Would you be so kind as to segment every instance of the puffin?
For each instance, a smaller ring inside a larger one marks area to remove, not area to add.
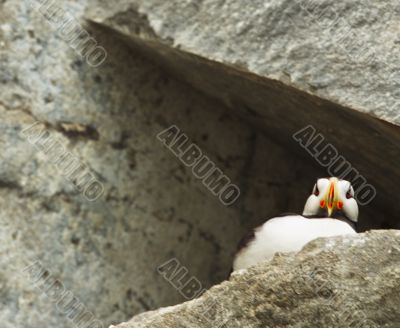
[[[232,272],[248,268],[257,264],[262,261],[270,260],[277,253],[298,252],[308,243],[317,238],[356,234],[356,225],[358,221],[359,210],[357,202],[354,197],[354,189],[350,182],[334,177],[318,179],[313,188],[311,194],[306,201],[302,215],[296,214],[284,214],[267,220],[264,224],[250,232],[239,244],[237,252],[234,259]]]

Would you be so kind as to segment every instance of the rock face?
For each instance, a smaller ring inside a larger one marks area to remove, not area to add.
[[[400,178],[397,164],[400,160],[400,107],[399,88],[400,74],[397,68],[400,51],[395,28],[399,16],[396,1],[385,1],[379,4],[367,4],[361,1],[298,0],[254,1],[245,6],[237,0],[169,1],[152,0],[148,1],[130,0],[120,6],[108,7],[105,11],[90,7],[86,17],[102,26],[116,30],[128,38],[126,42],[157,62],[178,78],[186,81],[204,93],[218,100],[294,152],[299,150],[292,137],[295,132],[310,124],[355,168],[349,179],[358,180],[358,173],[378,190],[374,204],[388,213],[378,218],[393,217],[390,213],[400,213],[400,202],[389,202],[384,190],[395,189]],[[380,223],[381,227],[399,226],[397,221]]]
[[[287,210],[300,211],[316,174],[322,175],[323,171],[288,152],[283,147],[231,113],[225,106],[203,95],[184,83],[179,82],[115,37],[115,33],[95,33],[98,44],[107,50],[108,58],[100,67],[93,67],[62,38],[58,29],[47,20],[35,1],[0,1],[0,160],[0,325],[5,328],[46,327],[67,328],[78,315],[68,315],[72,308],[61,310],[23,270],[38,260],[52,278],[57,279],[105,326],[122,322],[141,312],[181,302],[186,298],[177,293],[173,293],[156,270],[159,265],[174,257],[178,258],[206,288],[223,280],[230,270],[233,252],[244,231],[268,217]],[[173,124],[179,127],[241,189],[241,197],[232,207],[224,206],[179,159],[157,139],[156,135]],[[105,189],[96,201],[89,201],[51,154],[46,154],[44,146],[34,141],[35,133],[21,133],[39,121],[35,127],[48,133],[50,141],[57,141],[94,175]],[[64,14],[79,20],[83,19],[86,8],[103,8],[97,1],[66,1],[55,4],[64,9]]]
[[[151,0],[147,1],[135,0],[126,0],[117,6],[110,5],[100,8],[89,7],[87,17],[106,24],[110,24],[127,33],[138,34],[139,29],[131,30],[137,12],[141,14],[142,20],[140,37],[156,39],[174,48],[206,58],[213,61],[238,67],[246,71],[281,82],[320,97],[400,125],[400,114],[398,110],[400,101],[398,90],[400,79],[397,62],[400,54],[399,40],[395,28],[399,14],[396,2],[392,0],[367,4],[361,1],[344,0],[339,3],[332,0],[298,0],[294,1],[280,0],[256,0],[245,6],[236,0],[172,1]],[[143,33],[144,28],[151,29],[152,33]]]
[[[118,328],[171,327],[239,327],[243,328],[252,327],[361,327],[370,328],[375,327],[398,328],[400,319],[400,231],[372,231],[364,234],[315,240],[307,245],[297,254],[277,254],[274,259],[247,270],[234,273],[230,280],[214,287],[198,299],[173,307],[162,309],[137,316],[130,321],[117,326]]]
[[[376,84],[376,74],[382,72],[380,64],[355,65],[325,36],[319,41],[321,29],[305,22],[305,14],[291,1],[253,1],[247,5],[231,0],[184,1],[128,0],[12,1],[2,0],[0,6],[0,319],[1,327],[70,327],[79,316],[71,310],[77,303],[62,311],[44,289],[53,280],[43,281],[47,276],[58,280],[104,326],[124,321],[141,312],[181,302],[186,298],[173,291],[156,269],[163,263],[176,257],[205,288],[222,281],[229,272],[236,243],[248,229],[281,212],[300,212],[315,178],[328,175],[293,139],[292,134],[307,125],[313,124],[377,189],[377,199],[361,209],[360,229],[399,227],[400,194],[396,192],[399,179],[400,139],[392,106],[398,89],[392,79]],[[224,206],[156,136],[171,125],[176,125],[241,189],[240,199],[230,207]],[[354,17],[359,35],[372,31],[383,37],[369,39],[372,48],[384,55],[392,44],[381,41],[391,36],[397,12],[380,4],[375,16],[367,15],[370,5],[354,2],[331,3],[343,17]],[[72,178],[47,146],[56,141],[64,156],[77,160],[102,186],[96,199],[89,199],[97,189],[80,188],[86,180]],[[79,51],[86,30],[107,55],[97,66]],[[39,286],[23,271],[37,261],[45,268]],[[79,38],[69,39],[60,24],[65,19],[74,22]],[[48,136],[35,142],[34,126]],[[287,14],[299,27],[294,28],[286,18]]]

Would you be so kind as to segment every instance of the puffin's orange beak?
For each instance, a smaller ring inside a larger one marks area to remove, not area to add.
[[[341,210],[343,207],[343,202],[339,199],[338,194],[338,190],[337,186],[338,180],[337,178],[331,178],[329,187],[324,199],[320,203],[320,207],[322,208],[326,208],[328,213],[328,216],[331,217],[335,209]]]

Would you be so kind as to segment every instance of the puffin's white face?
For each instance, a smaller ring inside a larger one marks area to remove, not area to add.
[[[311,216],[318,215],[330,217],[334,217],[339,216],[341,212],[349,219],[354,222],[358,222],[358,206],[356,201],[354,198],[354,190],[349,181],[344,180],[340,180],[337,178],[333,177],[331,178],[323,178],[318,180],[313,189],[312,194],[307,201],[304,208],[303,215]]]

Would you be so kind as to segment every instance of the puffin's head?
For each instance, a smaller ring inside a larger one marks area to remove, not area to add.
[[[322,178],[318,180],[313,189],[312,193],[307,200],[304,208],[303,215],[308,216],[312,216],[319,215],[329,217],[345,217],[354,222],[358,222],[358,206],[356,201],[354,198],[354,190],[350,182],[345,180],[341,180],[332,176],[331,178]]]

